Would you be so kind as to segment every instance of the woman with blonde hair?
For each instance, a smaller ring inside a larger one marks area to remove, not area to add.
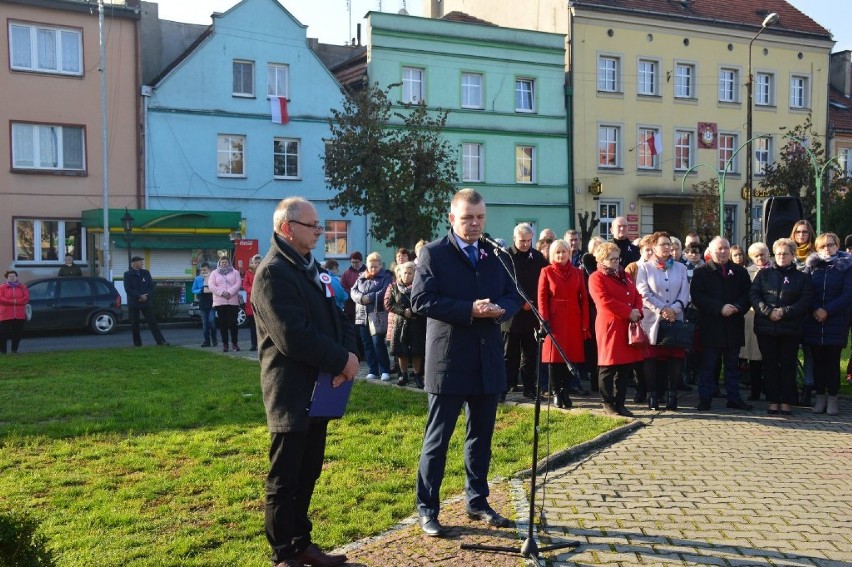
[[[815,245],[816,234],[813,227],[809,221],[804,219],[796,222],[791,229],[791,233],[789,238],[793,240],[796,246],[796,253],[795,262],[797,269],[804,270],[808,256],[816,252]]]
[[[384,294],[393,278],[389,272],[384,269],[381,256],[376,252],[372,252],[367,257],[365,263],[367,267],[361,274],[353,286],[350,293],[352,299],[356,305],[356,313],[355,324],[363,343],[369,370],[367,379],[375,379],[380,377],[382,381],[390,381],[390,362],[386,344],[386,332],[372,335],[369,328],[368,321],[369,314],[384,311]]]

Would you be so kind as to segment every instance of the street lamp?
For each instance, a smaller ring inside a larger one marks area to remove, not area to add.
[[[752,231],[753,221],[752,217],[753,199],[754,192],[753,187],[753,167],[754,157],[752,145],[753,131],[753,81],[752,58],[752,47],[754,42],[761,33],[768,27],[773,25],[778,22],[779,15],[774,12],[766,16],[762,23],[762,26],[749,42],[748,55],[747,111],[747,131],[748,157],[746,165],[746,181],[748,186],[746,220],[746,250],[752,244]]]
[[[128,270],[130,267],[132,254],[131,253],[132,233],[133,229],[134,217],[130,215],[126,206],[125,213],[120,219],[125,233],[125,239],[127,242]]]

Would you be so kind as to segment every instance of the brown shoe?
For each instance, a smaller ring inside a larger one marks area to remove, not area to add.
[[[295,560],[309,567],[332,567],[344,564],[347,560],[347,556],[342,554],[338,555],[332,555],[322,552],[316,545],[312,543],[304,550],[295,556]]]
[[[288,560],[284,560],[278,563],[276,563],[274,567],[305,567],[302,563],[293,559]]]

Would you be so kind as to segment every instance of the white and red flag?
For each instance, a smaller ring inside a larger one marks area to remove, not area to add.
[[[270,100],[272,122],[280,124],[288,124],[289,120],[288,109],[287,105],[289,101],[284,97],[272,97]]]

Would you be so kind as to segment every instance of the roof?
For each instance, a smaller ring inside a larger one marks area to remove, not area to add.
[[[834,87],[830,87],[829,92],[829,122],[830,126],[836,132],[849,134],[852,133],[852,98],[846,96],[840,91]]]
[[[496,27],[496,24],[481,19],[459,11],[453,11],[443,15],[440,19],[449,21],[453,21],[479,25],[494,26]]]
[[[668,19],[735,28],[759,30],[766,16],[774,12],[779,14],[779,21],[767,29],[767,33],[816,36],[820,39],[832,40],[831,33],[805,14],[794,7],[784,0],[574,0],[573,4],[578,13],[584,10],[594,10]]]

